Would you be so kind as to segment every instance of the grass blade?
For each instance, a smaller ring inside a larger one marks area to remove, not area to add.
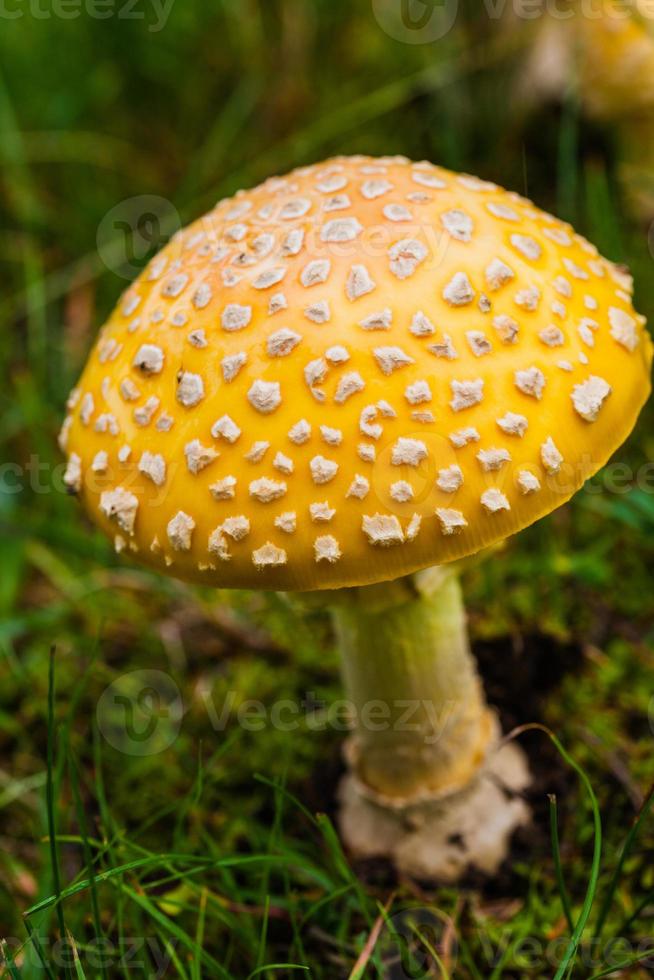
[[[197,949],[203,949],[206,916],[207,904],[207,889],[203,888],[201,892],[200,903],[195,939]],[[202,980],[202,974],[199,957],[194,957],[192,961],[192,980]]]
[[[68,932],[68,939],[69,947],[72,948],[74,960],[75,974],[78,980],[87,980],[86,975],[82,966],[79,955],[78,950],[72,935]]]
[[[105,883],[138,869],[160,865],[165,865],[169,862],[184,862],[198,867],[203,870],[225,867],[241,867],[251,865],[275,864],[281,866],[300,865],[299,859],[280,856],[266,855],[237,856],[225,858],[205,858],[182,854],[168,854],[164,853],[137,859],[109,870],[95,874],[94,879],[96,884]],[[91,886],[89,878],[79,881],[60,892],[59,896],[53,895],[32,906],[23,913],[25,918],[47,909],[68,898],[85,890]]]
[[[568,970],[574,965],[579,945],[591,913],[597,891],[602,855],[602,825],[598,801],[589,778],[584,770],[567,751],[554,733],[544,725],[535,723],[518,727],[506,736],[505,740],[509,740],[529,731],[539,731],[545,733],[550,739],[563,759],[571,766],[580,778],[590,800],[593,816],[594,839],[591,872],[583,906],[559,966],[552,980],[562,980]]]
[[[211,972],[211,977],[220,977],[226,980],[233,980],[233,978],[215,958],[198,946],[195,941],[175,923],[171,920],[143,895],[121,882],[117,882],[117,887],[133,902],[141,907],[162,929],[170,934],[194,956],[204,963]]]
[[[564,219],[576,225],[579,176],[578,156],[579,152],[579,106],[578,101],[574,93],[569,93],[564,105],[559,136],[558,159],[558,213]]]
[[[15,963],[9,944],[4,940],[0,940],[0,954],[4,960],[4,964],[7,968],[11,980],[21,980],[21,975]],[[0,962],[0,966],[3,966],[2,962]]]
[[[361,980],[365,976],[365,972],[373,954],[386,919],[391,906],[396,895],[391,894],[380,913],[373,924],[362,950],[348,977],[348,980]]]
[[[549,798],[550,806],[550,821],[552,845],[554,859],[556,879],[562,906],[568,925],[570,932],[574,932],[574,926],[570,901],[563,875],[561,860],[558,827],[558,822],[557,803],[556,796],[550,794]]]
[[[640,830],[654,803],[654,786],[653,786],[626,838],[617,864],[599,913],[595,929],[595,938],[600,940],[603,932],[625,864],[633,849]]]
[[[648,959],[652,959],[652,949],[634,956],[630,959],[617,963],[599,972],[592,975],[588,980],[600,980],[605,977],[614,976],[620,971],[626,970]]]
[[[79,780],[74,759],[69,747],[68,757],[71,785],[82,842],[85,866],[88,872],[90,885],[92,917],[96,941],[100,944],[103,937],[98,896],[93,864],[93,858],[89,841],[86,822],[86,817],[79,789]],[[103,978],[107,978],[106,964],[103,956],[101,962],[101,971]]]
[[[629,916],[623,920],[620,926],[614,932],[614,937],[619,937],[625,935],[631,927],[634,922],[640,917],[645,908],[654,903],[654,890],[651,890],[643,896]]]
[[[115,877],[123,875],[135,870],[162,863],[166,861],[167,855],[158,855],[152,857],[137,859],[104,872],[96,873],[92,878],[96,884],[109,881]],[[83,879],[65,889],[58,894],[51,896],[28,908],[24,913],[25,918],[34,915],[60,902],[91,887],[91,879]]]
[[[292,970],[300,970],[309,971],[308,967],[304,965],[289,963],[274,963],[259,967],[249,974],[247,980],[250,980],[266,971],[271,970],[289,969]]]
[[[55,806],[54,796],[55,742],[55,647],[50,649],[48,684],[48,727],[46,801],[52,877],[56,901],[57,916],[61,940],[64,941],[67,934],[63,906],[60,900],[61,896],[61,888],[56,831]],[[66,976],[70,976],[69,968],[65,965],[64,972]]]
[[[25,919],[25,926],[31,942],[39,960],[39,961],[49,980],[57,980],[45,958],[42,951],[40,939],[38,934],[31,924],[28,919]]]

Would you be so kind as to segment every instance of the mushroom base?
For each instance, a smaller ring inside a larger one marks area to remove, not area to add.
[[[526,759],[517,745],[500,743],[500,727],[494,711],[487,706],[469,643],[463,600],[456,567],[444,565],[380,586],[344,590],[330,599],[341,655],[346,693],[355,715],[354,729],[344,748],[349,772],[341,787],[340,825],[344,842],[356,856],[389,856],[400,870],[422,877],[454,881],[470,866],[492,874],[507,854],[511,833],[529,819],[529,809],[518,795],[530,783]]]
[[[385,857],[391,860],[398,871],[416,878],[454,883],[468,871],[473,869],[489,875],[495,874],[508,855],[512,833],[530,821],[530,810],[520,795],[528,786],[530,779],[526,757],[516,743],[505,743],[489,754],[483,767],[466,788],[446,797],[409,804],[401,808],[385,805],[379,797],[373,798],[352,773],[344,777],[339,788],[339,828],[343,841],[353,856],[359,858]]]

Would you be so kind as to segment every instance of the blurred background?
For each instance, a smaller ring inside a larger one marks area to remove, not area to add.
[[[500,707],[504,728],[539,720],[556,732],[598,796],[605,836],[601,865],[593,868],[593,801],[573,767],[539,733],[523,739],[533,764],[535,822],[496,881],[468,880],[457,890],[399,881],[381,861],[351,868],[332,828],[344,722],[328,710],[340,696],[337,659],[328,621],[319,611],[300,614],[280,596],[208,592],[161,578],[119,559],[62,489],[63,461],[55,442],[67,397],[102,321],[129,282],[175,230],[238,188],[335,153],[403,154],[496,181],[570,221],[609,257],[630,266],[636,280],[636,306],[654,320],[654,12],[647,3],[415,0],[2,0],[0,10],[0,870],[0,976],[177,977],[420,977],[558,977],[570,901],[575,919],[596,876],[595,924],[609,895],[602,935],[620,945],[581,945],[573,976],[650,976],[654,906],[653,827],[645,818],[615,880],[619,851],[653,784],[654,409],[648,407],[630,441],[574,501],[465,574],[472,635],[491,701]],[[304,705],[297,726],[287,729],[271,721],[271,707],[286,699]],[[552,847],[548,793],[557,796],[560,845]]]

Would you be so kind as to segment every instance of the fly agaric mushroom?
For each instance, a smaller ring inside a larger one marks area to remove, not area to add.
[[[564,223],[491,183],[399,157],[376,159],[358,156],[306,167],[225,200],[170,242],[131,287],[105,326],[72,397],[60,441],[68,456],[66,482],[116,544],[147,564],[181,578],[219,586],[320,593],[332,610],[357,726],[346,750],[351,771],[342,788],[341,831],[354,853],[387,853],[405,870],[453,879],[470,863],[492,873],[505,855],[510,832],[527,818],[526,805],[498,789],[498,781],[519,791],[529,778],[522,755],[511,743],[500,749],[496,716],[487,706],[470,652],[455,562],[525,528],[569,499],[627,437],[648,394],[652,344],[631,302],[631,279]]]

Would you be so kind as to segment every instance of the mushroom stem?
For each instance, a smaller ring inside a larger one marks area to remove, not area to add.
[[[449,795],[467,785],[480,767],[498,730],[493,713],[487,708],[469,644],[461,588],[456,571],[438,568],[393,583],[341,591],[332,610],[342,657],[346,693],[356,712],[356,727],[346,749],[350,769],[365,792],[391,806]]]

